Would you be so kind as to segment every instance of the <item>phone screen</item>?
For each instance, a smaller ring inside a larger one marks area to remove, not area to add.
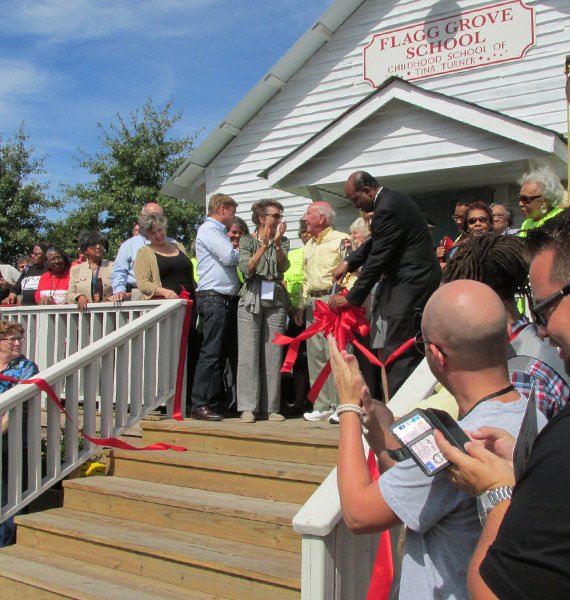
[[[391,428],[393,433],[408,450],[413,454],[416,461],[423,465],[425,474],[432,474],[446,467],[449,463],[440,452],[435,442],[434,429],[431,424],[420,414],[413,414],[407,419],[403,419]]]

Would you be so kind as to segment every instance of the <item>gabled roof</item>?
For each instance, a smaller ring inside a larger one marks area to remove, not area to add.
[[[321,47],[328,42],[343,23],[363,4],[364,0],[336,0],[332,5],[319,19],[264,76],[182,164],[161,191],[165,195],[192,200],[203,203],[205,199],[204,194],[195,192],[205,187],[205,170],[218,155],[241,131],[254,116],[260,111]]]
[[[259,176],[268,179],[271,186],[287,189],[288,185],[279,185],[283,180],[322,151],[330,147],[364,121],[382,109],[391,101],[398,100],[415,107],[484,131],[511,141],[515,144],[527,146],[547,155],[555,155],[563,164],[567,156],[567,148],[563,137],[556,132],[505,115],[462,100],[424,89],[397,77],[391,77],[365,97],[293,151],[260,173]],[[297,186],[295,192],[300,193]]]

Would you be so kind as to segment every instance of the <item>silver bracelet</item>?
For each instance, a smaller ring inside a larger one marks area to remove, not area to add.
[[[365,436],[368,432],[364,425],[364,415],[361,406],[354,404],[344,404],[337,407],[336,411],[337,417],[344,413],[349,412],[353,412],[359,415],[361,423],[361,431]]]

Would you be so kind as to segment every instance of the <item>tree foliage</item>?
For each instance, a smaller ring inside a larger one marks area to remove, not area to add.
[[[69,242],[81,229],[94,229],[102,231],[110,241],[110,255],[114,256],[121,242],[128,238],[144,204],[151,201],[160,203],[168,220],[168,234],[186,245],[192,244],[197,226],[203,221],[204,208],[193,203],[161,196],[158,192],[192,150],[195,135],[181,139],[168,137],[169,132],[181,118],[182,111],[170,114],[172,100],[163,108],[155,107],[150,97],[142,108],[131,112],[127,120],[116,113],[116,121],[106,128],[100,123],[96,124],[100,131],[100,150],[94,156],[79,150],[80,156],[76,157],[80,167],[87,169],[94,178],[91,182],[65,188],[66,200],[77,206],[64,222],[53,224],[51,239],[69,246]]]
[[[34,148],[28,145],[29,136],[25,134],[23,123],[10,139],[5,140],[0,137],[0,236],[2,240],[0,261],[13,265],[20,256],[30,253],[33,246],[40,241],[47,221],[45,213],[48,209],[58,207],[60,203],[46,195],[46,185],[36,181],[33,177],[45,173],[43,168],[44,158],[33,158]]]

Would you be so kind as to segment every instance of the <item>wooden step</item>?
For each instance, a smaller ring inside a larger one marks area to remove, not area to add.
[[[301,419],[292,419],[282,422],[259,421],[253,424],[243,423],[237,418],[212,423],[190,419],[181,422],[172,420],[141,422],[144,445],[162,442],[187,448],[195,451],[280,460],[318,465],[336,466],[339,428],[326,422],[308,422]]]
[[[163,582],[156,582],[140,576],[123,573],[117,570],[97,566],[68,557],[63,558],[51,553],[47,553],[17,546],[12,546],[0,552],[0,587],[2,600],[52,600],[59,599],[88,600],[224,600],[219,596],[186,589]]]
[[[257,458],[248,458],[225,455],[216,455],[198,452],[152,451],[135,451],[113,450],[108,453],[107,466],[109,475],[214,491],[301,504],[307,500],[329,473],[331,468],[327,466],[311,465]]]
[[[56,551],[60,555],[136,575],[142,573],[147,578],[197,590],[235,600],[267,600],[288,600],[299,597],[301,561],[298,554],[253,545],[218,539],[207,535],[185,532],[140,523],[134,529],[129,521],[117,518],[90,514],[63,508],[32,515],[18,516],[18,546],[27,547],[45,552]]]
[[[301,552],[301,536],[294,532],[291,525],[293,517],[300,510],[301,505],[257,498],[252,498],[235,495],[117,477],[108,476],[77,479],[64,482],[65,496],[65,508],[84,511],[88,513],[112,516],[131,520],[136,528],[136,522],[199,533],[207,530],[211,536],[295,552]]]

